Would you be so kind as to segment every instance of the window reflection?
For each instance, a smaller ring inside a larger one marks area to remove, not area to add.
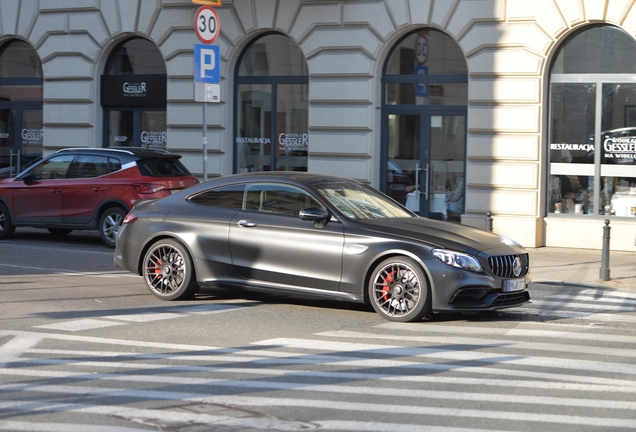
[[[307,171],[307,160],[309,148],[308,119],[308,102],[309,96],[307,70],[307,64],[299,47],[289,37],[279,34],[268,34],[258,39],[247,48],[238,67],[236,84],[237,104],[236,108],[237,128],[235,137],[236,153],[236,168],[238,172],[285,170],[296,171]]]
[[[165,64],[161,53],[155,44],[143,38],[132,38],[117,47],[109,57],[105,72],[109,75],[144,74],[166,74]]]
[[[636,48],[636,40],[616,27],[604,26],[590,28],[576,34],[561,47],[552,68],[551,102],[550,165],[548,208],[549,213],[560,213],[631,217],[636,217],[636,86],[632,78],[636,70],[636,61],[632,55]],[[595,108],[600,98],[600,112]]]

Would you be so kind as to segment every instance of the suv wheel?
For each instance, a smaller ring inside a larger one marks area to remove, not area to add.
[[[4,204],[0,204],[0,239],[5,239],[9,238],[14,234],[15,228],[12,223],[11,216],[8,210]]]
[[[117,234],[127,213],[119,207],[110,207],[104,211],[100,219],[98,229],[103,242],[108,246],[114,248]]]

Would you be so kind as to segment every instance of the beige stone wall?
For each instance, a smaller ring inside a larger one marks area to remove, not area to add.
[[[607,22],[621,27],[633,35],[636,31],[636,8],[633,0],[350,0],[225,0],[217,10],[221,21],[221,35],[215,43],[221,47],[222,67],[222,103],[207,106],[209,176],[229,174],[233,168],[233,72],[242,49],[258,34],[274,30],[289,35],[304,51],[310,72],[310,111],[309,116],[310,170],[364,179],[379,186],[381,138],[381,72],[389,51],[401,36],[417,28],[432,27],[446,32],[457,42],[465,54],[469,72],[466,214],[462,223],[482,226],[486,210],[493,213],[496,231],[529,246],[554,245],[598,248],[598,233],[578,223],[544,220],[547,134],[547,74],[550,61],[561,41],[576,29],[591,23]],[[193,45],[198,42],[192,26],[197,5],[188,0],[0,0],[0,43],[14,36],[29,41],[41,56],[44,72],[44,111],[45,145],[51,149],[67,146],[101,146],[102,134],[102,112],[99,100],[99,79],[111,47],[128,36],[141,35],[156,43],[165,58],[168,74],[168,149],[182,153],[187,166],[195,173],[201,173],[201,105],[193,101]],[[614,233],[617,237],[633,237],[633,223],[617,224]],[[633,240],[621,244],[621,248],[634,251]]]

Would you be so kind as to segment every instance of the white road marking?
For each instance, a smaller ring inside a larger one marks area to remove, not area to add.
[[[632,312],[636,311],[636,306],[616,306],[605,304],[579,303],[562,302],[546,300],[533,300],[532,306],[541,308],[545,307],[564,308],[572,308],[582,310],[602,310],[618,312]]]
[[[16,335],[0,346],[0,369],[5,365],[3,364],[19,358],[23,353],[37,345],[43,338],[42,336],[32,333],[34,334],[24,334]]]
[[[99,432],[147,432],[149,429],[142,429],[117,426],[103,426],[91,424],[61,423],[26,422],[20,421],[4,421],[0,420],[0,430],[14,431],[19,432]]]
[[[561,390],[629,394],[636,393],[636,386],[627,386],[624,380],[609,380],[603,384],[562,382],[558,374],[540,374],[539,379],[551,379],[551,381],[534,380],[534,375],[525,380],[459,377],[443,377],[432,375],[423,376],[406,374],[402,375],[374,373],[332,372],[305,370],[284,370],[268,368],[252,368],[240,367],[236,368],[205,366],[177,366],[171,365],[170,369],[176,372],[196,373],[249,375],[294,378],[330,379],[361,381],[378,381],[410,383],[489,386],[553,390]],[[116,381],[132,381],[160,383],[205,385],[210,379],[182,378],[174,378],[161,375],[156,376],[100,373],[94,371],[100,368],[117,369],[138,369],[142,370],[165,369],[164,365],[160,366],[142,363],[114,363],[71,361],[61,362],[53,360],[37,360],[25,358],[17,363],[34,366],[70,364],[76,369],[85,368],[91,372],[81,372],[45,371],[34,369],[21,369],[16,367],[0,370],[0,375],[33,377],[42,379],[67,378],[84,380],[93,379]],[[87,353],[91,356],[99,354]]]
[[[498,348],[546,351],[559,352],[567,351],[573,353],[596,355],[601,348],[604,354],[613,356],[633,358],[636,356],[636,351],[632,348],[616,348],[567,344],[559,343],[542,343],[512,340],[494,339],[478,339],[466,337],[432,336],[406,336],[393,334],[389,335],[385,334],[376,334],[360,332],[342,331],[329,331],[316,334],[316,335],[332,338],[344,338],[378,340],[420,342],[435,345],[462,345],[473,350],[493,348]],[[434,333],[436,328],[431,328],[430,333]],[[473,334],[468,328],[466,333]]]
[[[445,407],[416,405],[358,402],[353,402],[292,398],[276,398],[245,396],[209,396],[197,394],[174,392],[106,388],[108,389],[68,386],[36,386],[28,389],[35,391],[52,392],[69,395],[102,395],[145,399],[174,400],[211,404],[218,404],[238,406],[277,407],[293,407],[363,412],[420,415],[520,421],[532,423],[546,423],[625,428],[633,428],[635,420],[610,417],[601,417],[542,414],[521,412],[478,409],[444,408]],[[140,417],[145,415],[156,419],[162,414],[172,420],[191,421],[192,415],[188,413],[169,411],[147,410],[134,408],[69,404],[17,402],[0,400],[0,409],[21,409],[36,412],[62,409],[66,412],[70,411],[116,415],[121,417],[132,416]],[[227,417],[213,416],[198,414],[196,415],[210,417],[209,424],[223,420],[227,421]],[[264,429],[265,418],[259,416],[257,420],[260,425],[259,429]],[[237,422],[244,419],[231,419]],[[252,419],[248,419],[252,423],[257,423]]]
[[[529,357],[521,355],[494,353],[480,351],[452,350],[444,346],[433,348],[413,348],[394,345],[376,345],[356,343],[335,342],[320,340],[310,340],[287,338],[279,338],[256,342],[255,345],[262,345],[301,349],[317,350],[333,352],[356,352],[395,357],[435,358],[457,361],[475,361],[491,365],[500,364],[550,367],[548,368],[569,369],[584,371],[609,372],[632,375],[636,376],[636,364],[591,361],[568,359],[567,364],[562,359],[543,357]]]
[[[248,301],[244,301],[245,304],[233,304],[221,303],[211,303],[198,305],[186,306],[181,306],[173,308],[168,309],[179,313],[196,314],[208,314],[224,312],[231,311],[247,307],[250,307],[253,302],[255,304],[259,302]]]
[[[92,319],[79,319],[70,321],[53,323],[44,325],[34,326],[36,328],[55,330],[76,331],[81,331],[123,325],[125,324],[120,322],[107,321]]]
[[[75,379],[85,383],[89,377],[92,381],[112,382],[125,381],[141,383],[157,383],[179,385],[193,385],[201,387],[227,387],[234,389],[291,391],[298,391],[312,393],[350,394],[385,397],[389,400],[410,398],[419,399],[464,401],[473,402],[491,402],[495,404],[507,403],[523,405],[532,404],[539,405],[577,407],[625,410],[636,410],[636,402],[607,399],[574,398],[505,394],[449,391],[441,391],[429,389],[421,390],[402,387],[375,387],[359,385],[354,386],[322,384],[309,384],[305,382],[267,381],[261,378],[257,380],[237,380],[221,378],[199,378],[135,375],[58,373],[48,378]],[[192,393],[148,390],[136,390],[121,388],[37,384],[29,382],[28,383],[0,384],[0,390],[7,392],[32,391],[71,394],[90,394],[97,395],[106,394],[119,396],[161,400],[166,399],[199,401],[199,398],[208,397],[207,393]],[[44,378],[47,374],[30,374],[26,371],[30,377]],[[622,398],[622,393],[616,395]]]
[[[209,425],[242,428],[289,430],[301,430],[316,429],[312,424],[281,420],[265,417],[255,417],[239,418],[181,411],[145,409],[120,406],[103,406],[84,404],[9,401],[0,401],[0,410],[27,410],[34,413],[45,412],[73,412],[87,414],[97,414],[137,420],[159,420],[165,422],[190,422]],[[94,430],[90,428],[85,430]]]
[[[453,334],[460,333],[464,335],[495,336],[493,335],[531,337],[565,339],[575,341],[590,341],[607,342],[630,343],[636,343],[636,339],[632,336],[619,335],[603,333],[589,333],[589,326],[577,326],[586,332],[568,332],[560,330],[546,330],[526,329],[517,327],[508,328],[479,327],[474,325],[468,326],[451,326],[434,324],[422,326],[421,323],[387,323],[375,326],[375,328],[386,330],[421,332],[428,335],[436,333]],[[632,355],[636,356],[636,352],[632,352]]]
[[[77,276],[100,277],[130,277],[139,278],[140,276],[125,271],[103,272],[80,272],[68,270],[64,270],[31,266],[17,265],[4,264],[0,264],[0,267],[19,268],[17,269],[34,270],[41,271],[49,273],[52,273],[64,276]]]
[[[129,314],[111,315],[100,317],[105,319],[118,320],[141,323],[146,322],[150,322],[184,317],[184,315],[173,313],[139,313],[135,314]]]

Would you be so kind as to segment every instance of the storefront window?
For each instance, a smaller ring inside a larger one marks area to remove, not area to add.
[[[0,177],[13,177],[43,154],[43,136],[42,113],[43,85],[41,62],[35,49],[24,41],[14,40],[0,47]]]
[[[236,77],[236,107],[237,126],[235,142],[236,146],[236,171],[241,172],[277,170],[282,171],[307,171],[307,161],[309,146],[308,123],[308,78],[307,64],[301,51],[291,39],[281,34],[268,34],[254,41],[243,54],[238,67]]]
[[[636,40],[616,27],[604,26],[591,28],[574,35],[561,48],[552,67],[550,94],[550,162],[548,212],[554,214],[594,215],[636,217],[636,76],[636,63],[632,54],[636,49]]]
[[[101,79],[101,102],[104,109],[104,120],[105,124],[104,143],[105,147],[122,146],[129,146],[159,148],[167,148],[166,98],[167,77],[165,63],[160,51],[152,42],[142,38],[134,38],[126,41],[115,48],[108,59],[104,74]]]
[[[439,31],[430,29],[413,33],[400,42],[387,62],[386,75],[398,75],[402,78],[391,80],[397,82],[387,82],[385,91],[386,105],[447,105],[458,106],[467,104],[467,68],[464,55],[456,42],[447,35]]]

